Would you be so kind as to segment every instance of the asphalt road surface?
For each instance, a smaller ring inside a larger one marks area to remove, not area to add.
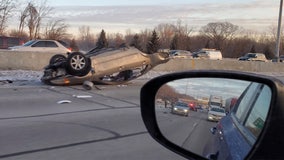
[[[0,159],[11,160],[79,160],[77,159],[88,160],[101,159],[108,160],[112,159],[121,160],[129,159],[142,160],[155,160],[159,159],[168,160],[178,160],[184,158],[168,150],[153,140],[147,132],[141,118],[139,102],[139,93],[142,86],[148,78],[136,80],[126,85],[101,85],[89,91],[84,89],[81,85],[73,86],[53,86],[43,85],[39,80],[40,75],[31,73],[27,73],[19,74],[18,72],[4,71],[0,75]],[[192,112],[186,117],[175,115],[161,110],[158,119],[161,128],[166,137],[175,143],[184,147],[200,155],[210,134],[209,129],[217,123],[206,121],[206,113]],[[284,76],[279,74],[269,73],[275,76]]]
[[[177,160],[183,158],[161,146],[149,136],[140,116],[139,96],[140,88],[146,82],[142,80],[137,80],[125,85],[115,86],[98,86],[92,90],[88,91],[82,88],[81,85],[67,87],[42,85],[40,82],[15,82],[12,84],[3,81],[0,87],[0,158],[10,160],[79,160],[77,159],[87,160],[102,159],[106,160],[111,159],[122,160],[129,159],[142,160],[173,159]]]
[[[207,112],[201,112],[199,109],[197,112],[193,111],[190,111],[188,116],[179,115],[175,114],[172,114],[169,108],[165,109],[158,107],[156,110],[157,114],[157,118],[159,127],[161,131],[166,138],[171,141],[177,145],[182,147],[199,155],[203,155],[203,150],[204,152],[205,147],[212,136],[210,129],[216,126],[217,122],[212,122],[207,120],[207,116],[208,116]]]

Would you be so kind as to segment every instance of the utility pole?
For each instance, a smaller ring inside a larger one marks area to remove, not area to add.
[[[277,62],[279,62],[279,58],[280,46],[280,37],[281,27],[282,13],[283,0],[280,0],[279,14],[278,25],[277,37],[276,48],[276,54]]]

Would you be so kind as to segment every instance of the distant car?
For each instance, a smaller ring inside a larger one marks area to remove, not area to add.
[[[10,47],[7,49],[14,51],[24,51],[41,52],[55,53],[60,54],[67,54],[71,52],[72,51],[68,48],[66,43],[62,41],[50,40],[31,40],[20,46],[16,46]]]
[[[170,53],[171,58],[190,58],[188,59],[193,58],[192,53],[190,51],[182,50],[170,50],[169,55]]]
[[[279,62],[284,62],[284,55],[280,55],[279,57]],[[276,58],[275,58],[270,61],[274,62],[278,62],[278,59]]]
[[[214,49],[210,49],[204,48],[198,51],[199,52],[194,52],[193,54],[193,58],[202,59],[218,60],[222,60],[223,56],[222,58],[222,54],[221,51]]]
[[[225,109],[220,107],[213,107],[209,109],[208,116],[208,120],[210,121],[214,121],[216,122],[223,118],[225,115],[226,117]]]
[[[196,103],[192,102],[189,102],[188,105],[190,110],[195,111],[197,111],[197,108]]]
[[[266,62],[268,61],[263,53],[248,53],[243,56],[237,59],[240,61],[259,61]]]
[[[50,60],[49,64],[45,67],[43,75],[41,79],[44,83],[51,85],[69,85],[84,84],[84,82],[89,81],[87,86],[91,86],[91,82],[102,84],[108,84],[112,85],[121,84],[129,81],[141,76],[146,73],[154,67],[160,64],[165,63],[169,61],[169,53],[159,53],[147,54],[142,52],[134,47],[130,47],[124,46],[119,48],[95,48],[86,53],[77,52],[73,52],[66,56],[59,54],[53,56]]]
[[[188,103],[180,102],[176,102],[172,108],[172,111],[170,111],[174,114],[182,115],[187,116],[188,116],[189,112],[189,108],[187,104]]]

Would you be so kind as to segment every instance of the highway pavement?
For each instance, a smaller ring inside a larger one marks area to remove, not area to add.
[[[40,76],[39,72],[19,71],[0,71],[0,159],[11,160],[76,160],[80,159],[87,160],[101,159],[108,160],[113,159],[120,160],[131,159],[140,160],[173,159],[178,160],[184,158],[168,150],[153,140],[147,132],[141,118],[139,100],[140,89],[147,80],[158,75],[164,74],[167,72],[157,72],[153,71],[142,78],[123,85],[97,85],[91,90],[85,90],[81,85],[71,86],[50,86],[42,84],[39,80]],[[206,113],[195,112],[191,112],[188,117],[183,117],[178,115],[174,115],[169,112],[162,111],[158,115],[159,124],[166,137],[178,145],[182,146],[198,154],[201,154],[210,134],[209,129],[217,123],[211,122],[206,120]],[[263,73],[281,79],[284,73]]]
[[[76,160],[80,159],[87,160],[102,159],[107,160],[113,159],[120,160],[131,159],[140,160],[173,159],[178,160],[183,158],[161,146],[151,138],[147,132],[140,115],[139,97],[140,89],[146,80],[137,80],[124,85],[98,85],[92,90],[85,90],[81,85],[73,86],[50,86],[42,84],[36,80],[34,81],[14,81],[13,83],[1,81],[0,90],[0,159],[13,160]]]

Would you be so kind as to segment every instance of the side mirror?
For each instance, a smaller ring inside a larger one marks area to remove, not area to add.
[[[153,138],[162,145],[180,155],[189,159],[204,159],[212,157],[214,154],[214,159],[241,159],[250,158],[257,159],[261,158],[268,159],[281,158],[282,147],[284,147],[283,131],[284,114],[283,107],[284,92],[282,82],[272,77],[250,73],[227,71],[193,71],[189,72],[174,73],[158,77],[145,84],[141,90],[141,112],[144,123],[148,131]],[[200,108],[196,110],[192,109],[189,104],[198,104]],[[168,102],[174,106],[167,105]]]

